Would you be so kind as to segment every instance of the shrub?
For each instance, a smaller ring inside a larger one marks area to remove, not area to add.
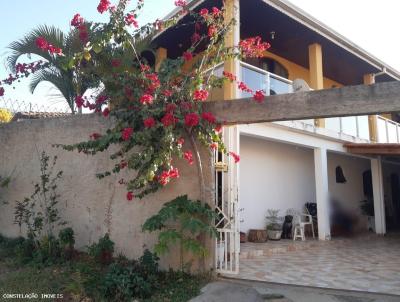
[[[95,243],[90,246],[89,245],[88,251],[89,255],[95,259],[98,262],[104,265],[112,263],[112,259],[114,251],[114,242],[109,238],[109,234],[105,234],[102,238],[99,239],[98,243]]]
[[[59,233],[59,237],[60,245],[62,249],[62,253],[65,259],[71,259],[73,254],[75,241],[74,232],[72,228],[68,227],[69,228],[62,229]]]

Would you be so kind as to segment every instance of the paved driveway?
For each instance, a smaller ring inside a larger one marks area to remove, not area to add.
[[[240,273],[238,278],[271,282],[316,287],[363,291],[400,295],[400,236],[379,237],[375,236],[369,236],[364,238],[338,240],[310,245],[310,248],[267,255],[256,256],[252,259],[240,259]],[[278,246],[283,243],[267,242]]]

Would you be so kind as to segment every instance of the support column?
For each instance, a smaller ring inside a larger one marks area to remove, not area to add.
[[[240,39],[240,0],[226,0],[225,5],[226,12],[225,19],[227,23],[230,23],[233,18],[235,21],[235,23],[232,27],[230,32],[227,34],[225,42],[226,47],[234,47],[239,45]],[[237,86],[236,82],[225,81],[223,89],[224,89],[224,99],[226,100],[235,99],[239,97]],[[224,70],[237,76],[238,78],[240,75],[240,63],[238,59],[230,59],[225,61],[224,66]]]
[[[160,68],[161,64],[167,57],[167,49],[163,48],[158,48],[156,51],[156,55],[155,70],[158,72]]]
[[[385,206],[384,199],[383,175],[383,174],[381,157],[375,159],[371,159],[372,184],[373,186],[374,209],[375,217],[375,229],[376,233],[382,235],[386,234]]]
[[[330,224],[329,201],[328,173],[327,164],[327,150],[322,148],[315,148],[314,151],[315,180],[316,190],[317,213],[318,225],[318,234],[319,240],[331,240]]]
[[[378,140],[378,136],[377,115],[370,115],[372,116],[368,116],[369,130],[369,137],[371,142],[377,142]],[[375,78],[373,74],[367,74],[363,76],[363,81],[365,85],[370,85],[375,84]]]
[[[309,46],[309,63],[310,83],[310,87],[315,90],[319,90],[324,89],[323,74],[323,61],[322,48],[320,44],[315,43]],[[315,119],[315,126],[321,128],[325,128],[325,119]]]

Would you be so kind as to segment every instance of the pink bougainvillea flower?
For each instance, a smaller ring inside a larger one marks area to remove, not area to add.
[[[164,90],[163,93],[163,95],[167,97],[171,97],[173,95],[173,91],[169,90]]]
[[[215,17],[219,16],[221,12],[220,9],[216,8],[218,7],[213,7],[212,9],[212,13],[214,17]]]
[[[0,87],[0,96],[4,96],[4,93],[5,91],[3,87]]]
[[[166,113],[161,120],[162,124],[166,127],[173,125],[177,122],[177,120],[172,113]]]
[[[245,39],[241,41],[240,40],[239,46],[241,50],[245,57],[263,57],[265,53],[265,51],[269,49],[272,46],[267,42],[263,42],[261,37],[257,36]]]
[[[191,166],[194,162],[193,157],[193,155],[191,151],[185,151],[183,157],[184,155],[184,157],[188,162]]]
[[[151,128],[155,126],[156,122],[154,118],[150,117],[148,118],[146,118],[143,122],[145,127],[147,128]]]
[[[129,191],[129,193],[128,191],[126,197],[128,201],[132,201],[134,197],[134,196],[133,192]]]
[[[111,62],[112,67],[119,67],[121,65],[121,61],[118,59],[112,59]]]
[[[109,9],[111,4],[109,0],[100,0],[100,2],[97,8],[98,12],[102,14]]]
[[[81,96],[76,96],[75,99],[75,103],[78,108],[80,108],[84,105],[85,101],[83,97]]]
[[[263,102],[265,97],[264,93],[262,92],[264,91],[259,90],[258,91],[257,90],[253,96],[254,100],[258,102],[259,103]]]
[[[236,81],[237,79],[237,78],[234,74],[224,71],[223,72],[223,76],[232,82]]]
[[[78,12],[77,15],[76,13],[71,21],[71,26],[78,28],[82,25],[83,25],[84,21],[84,19]]]
[[[108,117],[110,113],[110,111],[108,107],[104,109],[102,113],[104,117]]]
[[[194,44],[200,41],[201,39],[200,33],[199,35],[196,31],[192,36],[191,39],[192,44]]]
[[[49,44],[48,47],[48,51],[52,54],[62,55],[62,49],[58,47],[56,47],[51,44]]]
[[[128,163],[124,160],[122,160],[119,165],[119,168],[122,169],[126,168],[128,165]]]
[[[193,54],[190,52],[187,51],[183,53],[183,57],[185,61],[191,61],[193,58]]]
[[[220,133],[222,130],[222,125],[217,125],[214,130],[215,130],[216,133]]]
[[[184,137],[183,139],[182,137],[178,139],[177,142],[178,147],[179,146],[183,146],[184,142],[185,142]]]
[[[37,47],[42,50],[47,50],[49,45],[47,41],[44,37],[38,37],[35,42]]]
[[[139,26],[137,21],[134,15],[132,14],[127,14],[125,18],[125,22],[128,26],[131,25],[135,27],[136,28],[140,27]]]
[[[201,9],[199,14],[203,17],[206,17],[207,16],[209,12],[207,8],[202,8],[204,9]]]
[[[187,114],[186,115],[184,119],[185,123],[185,125],[188,127],[193,127],[198,125],[199,123],[199,117],[197,113],[189,113]]]
[[[210,144],[210,149],[213,150],[217,150],[218,148],[218,143],[214,143],[216,142]]]
[[[133,132],[133,128],[129,128],[131,127],[127,128],[124,128],[121,133],[121,137],[124,141],[128,141],[131,137]]]
[[[202,119],[206,120],[207,121],[212,124],[214,124],[216,122],[216,118],[214,116],[211,112],[203,112],[202,115]]]
[[[214,25],[210,25],[208,29],[208,35],[211,39],[217,32],[217,29]]]
[[[172,113],[177,109],[177,105],[172,103],[168,103],[166,106],[165,111],[168,113]]]
[[[240,156],[234,152],[229,152],[229,153],[233,158],[236,164],[237,163],[240,161]]]
[[[82,42],[85,43],[88,41],[89,36],[87,28],[85,24],[83,24],[78,27],[79,33],[79,37]]]
[[[207,100],[207,99],[209,95],[208,91],[206,90],[195,90],[193,96],[194,100],[199,101],[203,101]]]
[[[177,168],[171,167],[171,169],[167,171],[163,171],[161,174],[158,178],[159,183],[164,186],[169,183],[172,178],[179,178],[179,171]]]
[[[175,2],[175,6],[181,7],[185,7],[187,4],[186,0],[176,0]]]
[[[145,105],[152,104],[154,99],[152,95],[148,94],[144,94],[140,99],[140,102]]]
[[[90,137],[91,139],[96,140],[102,137],[102,135],[98,133],[94,133],[90,135]]]

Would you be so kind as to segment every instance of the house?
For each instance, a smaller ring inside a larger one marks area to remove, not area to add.
[[[291,208],[303,211],[306,203],[317,203],[318,239],[329,240],[333,236],[351,232],[357,234],[371,230],[382,235],[399,227],[400,217],[400,197],[399,193],[400,161],[396,156],[400,139],[400,117],[396,114],[368,116],[352,116],[236,126],[225,129],[224,138],[230,149],[240,152],[241,160],[239,167],[230,164],[227,172],[217,170],[216,175],[216,206],[220,213],[220,240],[217,244],[216,267],[223,272],[238,272],[239,260],[234,258],[239,249],[237,231],[247,232],[251,229],[265,229],[267,209],[279,209],[281,217]],[[226,0],[227,14],[239,21],[234,27],[233,32],[227,40],[228,46],[237,45],[241,39],[259,35],[273,45],[263,59],[253,59],[246,61],[232,60],[217,68],[216,74],[224,70],[235,74],[254,90],[263,89],[268,95],[294,93],[293,89],[322,89],[400,80],[400,73],[300,9],[284,0]],[[158,47],[156,60],[159,65],[163,58],[180,56],[190,42],[191,31],[186,25],[160,33],[153,41]],[[213,92],[211,99],[217,100],[222,98],[226,100],[249,97],[228,82],[222,90]],[[189,5],[197,9],[221,6],[223,1],[207,0],[192,0]],[[361,203],[364,199],[373,202],[375,215],[374,219],[362,213]],[[339,210],[347,215],[349,222],[345,227],[340,221],[336,221],[334,212]],[[230,160],[218,155],[216,161]],[[218,243],[226,245],[218,250]],[[231,255],[217,255],[222,252]]]

